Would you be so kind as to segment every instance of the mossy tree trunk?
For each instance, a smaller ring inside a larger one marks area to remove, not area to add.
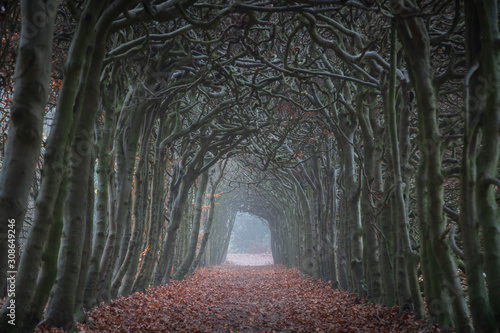
[[[43,251],[42,259],[42,263],[34,292],[32,298],[32,302],[28,313],[22,325],[23,329],[28,331],[34,329],[42,317],[45,308],[53,285],[57,276],[57,262],[63,227],[63,212],[64,202],[67,192],[65,189],[67,185],[67,180],[65,176],[65,179],[61,185],[61,189],[59,192],[54,211],[52,223],[46,244]]]
[[[109,184],[108,180],[111,169],[110,163],[111,159],[111,141],[113,133],[114,112],[113,108],[105,103],[104,117],[102,132],[97,134],[98,139],[97,146],[97,191],[95,199],[96,203],[95,212],[95,229],[93,236],[92,251],[84,295],[84,306],[88,309],[92,308],[96,302],[99,267],[106,240],[106,231],[108,224],[108,196],[113,196],[108,191]],[[114,217],[111,213],[109,217]]]
[[[216,193],[224,175],[224,173],[227,163],[227,159],[219,169],[219,175],[214,183],[211,176],[210,179],[210,188],[211,186],[210,195],[210,206],[208,216],[203,226],[204,230],[203,236],[201,242],[200,249],[193,263],[192,268],[195,269],[199,266],[203,258],[206,246],[211,233],[215,212],[216,207],[215,202],[216,197]]]
[[[464,80],[465,106],[464,138],[463,155],[461,169],[461,202],[459,223],[463,241],[468,293],[471,313],[476,332],[495,332],[498,328],[494,318],[485,282],[483,252],[481,248],[480,229],[477,203],[477,159],[480,143],[480,139],[477,120],[483,109],[484,95],[481,94],[485,91],[481,78],[480,54],[481,46],[481,34],[480,19],[476,1],[467,1],[464,8],[466,27],[466,43],[468,72]]]
[[[6,281],[7,271],[16,271],[18,266],[17,260],[9,261],[9,249],[16,251],[20,231],[21,231],[28,203],[28,198],[33,176],[35,165],[38,159],[41,145],[43,120],[49,92],[50,72],[52,57],[52,45],[55,17],[60,3],[50,0],[33,3],[29,1],[21,1],[22,27],[18,49],[15,73],[15,86],[11,109],[8,138],[0,174],[0,254],[0,287],[2,291]],[[37,22],[43,16],[45,24],[35,26],[33,22]],[[11,243],[13,248],[8,248]]]
[[[149,186],[148,175],[148,163],[150,143],[150,137],[152,132],[156,114],[156,107],[152,106],[147,112],[144,123],[141,130],[140,147],[137,164],[135,170],[134,192],[132,209],[133,221],[132,233],[129,242],[125,245],[126,253],[117,273],[113,278],[111,289],[111,297],[115,298],[119,290],[121,296],[125,296],[130,292],[137,268],[143,233],[146,217],[146,211],[143,206],[148,200],[148,190]]]
[[[209,177],[209,169],[200,175],[198,187],[196,194],[194,210],[193,221],[189,238],[189,242],[187,252],[184,257],[180,266],[174,275],[174,278],[178,280],[182,280],[186,275],[191,267],[196,254],[196,249],[197,247],[202,214],[203,205]]]
[[[158,285],[167,283],[170,278],[170,271],[168,268],[169,261],[173,253],[175,243],[177,236],[177,230],[179,229],[188,197],[190,189],[197,177],[193,174],[193,170],[188,169],[185,174],[181,177],[179,190],[173,202],[170,216],[170,222],[167,228],[167,233],[164,239],[161,253],[157,265],[153,279],[153,285],[158,286]]]
[[[362,255],[363,251],[362,234],[362,229],[360,215],[360,194],[359,185],[357,177],[358,166],[356,164],[353,143],[354,145],[354,131],[356,124],[355,118],[343,113],[339,118],[342,131],[338,138],[343,160],[343,173],[344,199],[345,229],[348,234],[347,244],[347,263],[346,261],[350,289],[348,290],[359,294],[363,294],[363,279],[364,275],[363,270]]]
[[[454,327],[460,332],[467,332],[472,331],[472,326],[458,276],[455,260],[451,255],[447,237],[445,237],[445,226],[443,214],[443,178],[441,170],[441,155],[440,138],[437,117],[437,105],[438,97],[433,84],[432,71],[430,60],[430,44],[429,37],[424,20],[420,17],[408,15],[416,10],[411,1],[392,1],[393,9],[398,12],[396,19],[397,30],[408,60],[408,67],[416,94],[418,114],[421,160],[420,172],[421,192],[420,199],[425,200],[427,209],[419,212],[422,225],[427,228],[431,247],[442,274],[441,279],[437,273],[431,270],[429,277],[442,293],[440,299],[434,299],[436,305],[440,305],[439,313],[448,308],[446,304],[451,303],[453,310],[451,316],[438,316],[442,319],[438,324],[443,328]]]
[[[157,256],[160,230],[163,219],[164,221],[165,201],[165,187],[166,183],[165,170],[168,158],[167,152],[163,150],[160,144],[162,139],[169,133],[170,126],[166,124],[169,118],[165,114],[160,117],[158,128],[158,137],[156,142],[155,155],[153,161],[153,174],[151,190],[151,204],[149,224],[146,231],[147,237],[142,254],[140,267],[135,281],[132,287],[132,292],[145,290],[150,282],[154,267],[155,260]]]
[[[389,78],[389,84],[387,92],[387,99],[386,110],[388,123],[387,128],[389,132],[392,161],[395,204],[395,216],[397,256],[396,259],[396,281],[398,293],[398,304],[403,309],[410,307],[415,313],[417,318],[425,318],[425,313],[417,276],[418,256],[412,251],[409,235],[409,231],[408,212],[406,207],[405,194],[405,188],[410,185],[403,182],[403,175],[401,161],[400,145],[398,135],[396,101],[396,67],[397,47],[396,28],[394,23],[391,29],[391,51],[390,58],[391,68]]]
[[[79,105],[75,101],[80,75],[85,78],[87,73],[83,71],[87,48],[91,43],[95,24],[98,18],[101,9],[106,3],[99,1],[89,1],[85,8],[71,45],[65,65],[65,76],[60,89],[55,118],[46,146],[44,173],[35,208],[35,215],[32,225],[19,266],[16,281],[16,320],[22,324],[29,309],[37,282],[39,267],[42,259],[43,249],[48,237],[54,216],[59,191],[66,174],[68,149],[73,137],[72,127],[77,127],[72,123],[79,120],[79,114],[73,114],[74,106],[78,109]],[[5,312],[8,300],[0,313],[0,321],[6,319]]]
[[[378,204],[377,200],[381,195],[382,188],[381,175],[381,152],[380,145],[381,131],[378,125],[378,120],[374,119],[374,115],[377,110],[372,99],[376,99],[376,95],[368,91],[359,93],[356,105],[356,111],[359,121],[363,138],[363,148],[364,156],[361,167],[363,169],[361,179],[361,207],[363,235],[363,259],[365,280],[368,297],[372,302],[377,302],[381,295],[381,271],[379,262],[380,254],[379,230],[376,216],[376,212]]]
[[[58,261],[58,273],[47,308],[44,321],[45,325],[56,327],[71,328],[75,326],[73,316],[75,308],[75,302],[78,284],[78,278],[81,274],[82,264],[82,256],[85,238],[81,235],[85,235],[87,215],[89,177],[94,177],[90,173],[93,160],[94,140],[94,126],[95,118],[98,112],[100,97],[100,75],[106,50],[106,43],[109,25],[101,23],[109,19],[109,13],[102,15],[96,25],[94,46],[92,56],[86,59],[91,63],[86,80],[81,80],[80,87],[84,87],[80,96],[82,106],[86,111],[85,116],[80,119],[71,147],[70,164],[68,176],[68,195],[65,202],[63,217],[63,231]],[[87,274],[86,270],[83,274]]]
[[[99,279],[98,301],[109,301],[110,299],[112,276],[120,252],[125,222],[130,212],[130,198],[137,148],[140,134],[141,126],[144,120],[144,111],[149,105],[136,105],[120,115],[117,127],[114,147],[116,155],[116,183],[115,196],[116,202],[113,214],[114,218],[109,220],[108,232],[105,245],[100,262]],[[133,103],[140,93],[139,89],[136,87],[135,91],[136,97],[131,99],[130,103]]]
[[[484,263],[489,299],[498,330],[500,326],[500,218],[496,194],[500,185],[498,177],[498,171],[500,152],[500,69],[500,37],[498,13],[498,1],[486,0],[477,2],[477,6],[481,32],[481,51],[480,56],[483,82],[481,87],[484,91],[484,96],[480,96],[484,102],[484,108],[480,123],[482,135],[481,148],[477,158],[477,183],[476,202],[479,221],[482,228],[484,241]],[[479,88],[476,85],[473,89]]]
[[[84,235],[84,240],[81,258],[80,271],[78,278],[78,284],[76,290],[74,310],[74,320],[77,322],[84,322],[86,317],[84,311],[83,301],[88,272],[92,251],[92,247],[94,223],[95,190],[94,182],[95,168],[95,154],[93,150],[90,160],[89,172],[88,179],[87,196],[86,219]]]

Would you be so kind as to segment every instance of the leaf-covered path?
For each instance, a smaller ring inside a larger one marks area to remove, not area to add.
[[[438,332],[436,328],[426,328],[424,322],[416,322],[410,314],[399,315],[396,309],[388,309],[361,301],[354,295],[331,289],[326,283],[307,278],[294,269],[286,269],[280,266],[247,266],[224,265],[216,267],[200,269],[183,281],[172,281],[168,285],[150,289],[145,293],[136,293],[126,298],[120,298],[109,304],[102,304],[88,315],[95,326],[79,325],[81,331],[118,332],[399,332],[403,331],[416,332]]]

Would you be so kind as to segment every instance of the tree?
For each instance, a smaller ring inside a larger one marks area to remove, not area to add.
[[[23,1],[21,5],[21,14],[23,21],[16,61],[15,82],[16,88],[13,95],[9,126],[9,139],[5,148],[0,175],[0,248],[2,253],[16,254],[10,250],[16,250],[18,244],[18,236],[22,229],[28,201],[29,192],[36,163],[38,159],[42,137],[43,118],[47,102],[50,79],[50,70],[52,59],[51,53],[55,18],[58,7],[58,2],[54,1],[41,2],[33,6]],[[4,256],[0,260],[0,277],[3,286],[6,281],[7,271],[15,271],[18,266],[16,256]],[[17,20],[17,16],[14,12],[12,19],[3,21],[7,29],[3,31],[14,36],[13,25]],[[2,49],[2,61],[7,58],[6,52],[10,49],[5,45]],[[15,7],[11,5],[6,8],[15,12]],[[24,152],[22,156],[18,155],[19,150]],[[12,38],[6,38],[7,44]],[[8,22],[12,25],[7,28]]]

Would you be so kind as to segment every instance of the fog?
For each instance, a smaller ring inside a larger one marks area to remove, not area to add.
[[[258,217],[248,213],[239,212],[236,217],[230,241],[227,258],[227,262],[237,265],[249,265],[253,266],[274,264],[271,252],[270,238],[270,231],[267,222]]]
[[[248,253],[255,254],[267,252],[270,252],[270,231],[267,222],[256,216],[245,212],[238,212],[233,229],[229,246],[229,253]]]

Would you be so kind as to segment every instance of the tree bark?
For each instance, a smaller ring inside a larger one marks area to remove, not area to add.
[[[160,140],[170,133],[169,128],[166,123],[167,117],[164,115],[160,117],[160,122],[158,131],[159,135],[156,144],[153,172],[153,177],[151,195],[152,202],[151,207],[150,220],[147,239],[141,262],[141,266],[133,285],[132,291],[144,291],[147,287],[151,279],[154,267],[154,263],[157,256],[159,239],[158,235],[160,232],[164,214],[165,192],[165,177],[164,172],[168,158],[167,153],[163,154]]]
[[[141,125],[144,120],[143,110],[146,105],[142,105],[133,107],[129,114],[125,111],[120,117],[116,135],[115,144],[117,172],[117,187],[115,191],[115,198],[116,202],[113,215],[114,219],[109,221],[108,234],[100,263],[99,274],[100,280],[97,300],[109,302],[110,298],[112,273],[116,264],[124,230],[124,225],[130,210],[130,198],[132,182],[132,178]]]
[[[63,214],[64,200],[67,193],[66,189],[67,181],[66,176],[59,191],[54,211],[53,219],[47,241],[44,248],[44,252],[42,258],[42,263],[33,296],[31,306],[24,322],[21,328],[26,331],[30,331],[34,329],[42,317],[45,308],[53,285],[57,276],[57,261],[63,227]]]
[[[379,247],[377,222],[375,216],[375,205],[374,194],[380,194],[380,189],[376,177],[380,168],[379,147],[378,138],[375,134],[370,121],[371,113],[375,109],[370,103],[370,92],[360,93],[356,105],[356,109],[363,137],[364,145],[363,149],[364,157],[362,162],[363,174],[361,178],[361,207],[363,235],[363,258],[365,278],[365,282],[369,299],[374,302],[378,302],[381,295],[381,274],[379,262]],[[365,105],[365,99],[368,99],[368,105]]]
[[[186,203],[190,188],[192,185],[195,179],[192,175],[185,175],[182,180],[179,191],[173,203],[170,222],[167,228],[167,234],[163,243],[162,252],[158,261],[153,282],[154,286],[167,283],[170,278],[170,273],[168,270],[168,261],[171,257],[175,242],[178,228],[179,228],[183,213]]]
[[[110,144],[113,131],[113,120],[114,116],[112,107],[105,107],[103,129],[97,144],[98,148],[97,180],[97,187],[95,215],[95,226],[94,237],[92,245],[92,252],[89,269],[86,282],[84,296],[84,307],[88,309],[92,308],[95,304],[100,260],[103,252],[106,239],[106,229],[108,225],[108,196],[113,196],[108,191],[108,178],[111,171],[110,162],[111,158],[110,148]]]
[[[362,229],[360,216],[359,185],[356,179],[356,172],[357,168],[354,159],[354,149],[352,145],[354,141],[354,129],[350,133],[346,130],[349,126],[350,121],[345,114],[341,119],[341,123],[344,133],[348,137],[340,136],[339,141],[343,157],[344,194],[345,196],[345,210],[348,236],[348,257],[347,261],[350,283],[350,287],[349,291],[355,292],[359,294],[363,294],[362,280],[364,275],[363,270],[362,255],[363,251],[362,240]]]
[[[215,202],[215,198],[216,192],[224,174],[224,171],[228,161],[225,161],[223,166],[219,170],[219,175],[217,179],[214,183],[210,177],[211,190],[210,195],[210,208],[208,216],[204,224],[204,232],[199,251],[197,256],[193,263],[192,268],[195,269],[199,266],[204,254],[207,243],[211,233],[214,218],[215,208],[216,210]]]
[[[105,53],[105,46],[107,33],[100,31],[95,31],[102,34],[96,39],[92,57],[87,59],[91,64],[87,79],[80,82],[81,87],[85,87],[82,95],[80,95],[82,105],[86,110],[85,117],[81,118],[72,143],[68,181],[68,195],[66,199],[63,215],[63,231],[58,261],[58,275],[47,308],[44,322],[47,326],[70,328],[74,327],[73,312],[75,308],[75,302],[82,261],[82,254],[84,247],[86,225],[87,205],[90,172],[94,146],[94,120],[97,114],[99,103],[100,74]]]
[[[92,0],[87,3],[71,45],[65,65],[65,76],[59,94],[55,119],[46,146],[44,173],[35,209],[35,215],[20,263],[16,280],[16,320],[23,323],[31,302],[35,286],[44,245],[48,236],[53,218],[58,193],[65,174],[67,154],[67,148],[72,140],[73,116],[77,121],[79,115],[73,115],[73,108],[80,75],[87,76],[82,71],[88,45],[90,44],[95,23],[102,7],[105,3],[100,1]],[[4,321],[6,308],[8,300],[0,312],[0,320]]]
[[[441,284],[442,295],[440,300],[443,304],[451,303],[453,310],[453,322],[443,321],[438,324],[443,328],[454,327],[460,332],[469,332],[473,330],[458,276],[456,264],[451,255],[448,243],[448,238],[444,237],[443,198],[443,177],[441,171],[441,153],[439,131],[437,120],[437,98],[432,79],[432,69],[430,63],[430,42],[425,23],[421,17],[406,15],[415,10],[410,1],[392,0],[393,9],[399,13],[396,19],[397,29],[408,59],[408,66],[417,98],[417,104],[419,119],[420,150],[422,154],[421,161],[421,170],[424,190],[427,197],[427,211],[420,211],[419,217],[428,228],[433,253],[443,274],[444,281],[434,281]],[[441,308],[445,309],[446,305]]]
[[[84,322],[86,317],[84,312],[83,301],[86,283],[91,256],[92,248],[92,236],[94,224],[94,207],[95,203],[94,199],[95,189],[94,183],[95,167],[95,154],[93,151],[90,162],[87,192],[86,222],[85,224],[84,239],[81,259],[80,270],[76,292],[74,310],[74,318],[76,322]]]
[[[134,188],[133,213],[133,219],[134,223],[129,243],[126,246],[126,254],[122,264],[118,272],[114,278],[111,289],[111,297],[115,298],[120,288],[120,296],[125,296],[129,294],[132,287],[133,280],[135,276],[141,246],[140,242],[142,238],[146,216],[146,212],[143,208],[143,202],[147,202],[149,182],[148,181],[148,157],[150,142],[150,138],[154,123],[155,117],[155,111],[149,110],[142,130],[139,156],[139,160],[136,166]]]
[[[484,269],[483,253],[481,248],[480,231],[477,202],[477,156],[479,148],[479,139],[476,122],[470,120],[477,119],[482,109],[482,101],[484,97],[479,93],[484,91],[480,79],[481,72],[479,64],[481,45],[480,19],[476,1],[467,1],[464,8],[466,27],[466,43],[468,72],[464,81],[465,99],[464,103],[465,111],[463,155],[461,169],[461,202],[459,223],[463,241],[468,292],[471,314],[476,332],[493,332],[498,330],[488,296],[485,280],[483,275]]]
[[[395,23],[391,29],[391,66],[387,96],[388,129],[392,151],[392,163],[395,187],[394,191],[395,195],[395,217],[397,244],[396,270],[397,269],[396,281],[398,288],[398,305],[404,309],[411,304],[412,309],[415,313],[417,318],[425,318],[425,312],[418,283],[417,271],[418,257],[412,250],[409,235],[409,227],[408,216],[404,194],[404,188],[409,185],[403,182],[401,161],[397,127],[396,102],[396,64],[397,49],[396,44],[397,40]]]
[[[489,298],[498,330],[500,328],[500,216],[495,193],[498,189],[498,169],[500,153],[500,94],[499,90],[500,84],[500,36],[498,16],[498,2],[493,0],[477,1],[478,13],[481,31],[481,52],[480,56],[482,69],[482,78],[484,82],[484,112],[481,119],[482,146],[477,159],[477,186],[476,203],[478,211],[480,224],[483,230],[484,246],[484,264]],[[496,179],[495,183],[489,179]]]
[[[13,244],[11,249],[17,252],[19,233],[21,232],[26,211],[35,166],[38,159],[41,145],[43,120],[48,97],[51,69],[54,22],[59,4],[56,0],[46,0],[34,4],[29,1],[21,1],[22,27],[17,56],[15,74],[15,86],[11,109],[8,137],[0,175],[0,254],[0,287],[2,291],[5,284],[8,271],[17,271],[18,264],[14,258],[11,262],[8,255],[9,244]],[[35,26],[35,22],[39,22],[41,15],[45,19],[44,24]],[[8,226],[13,225],[13,230]]]
[[[178,280],[182,280],[186,275],[191,267],[195,257],[198,240],[200,226],[204,199],[209,177],[209,169],[200,176],[199,183],[196,195],[192,228],[191,233],[189,238],[189,242],[187,252],[180,266],[177,271],[174,275],[174,278]]]

